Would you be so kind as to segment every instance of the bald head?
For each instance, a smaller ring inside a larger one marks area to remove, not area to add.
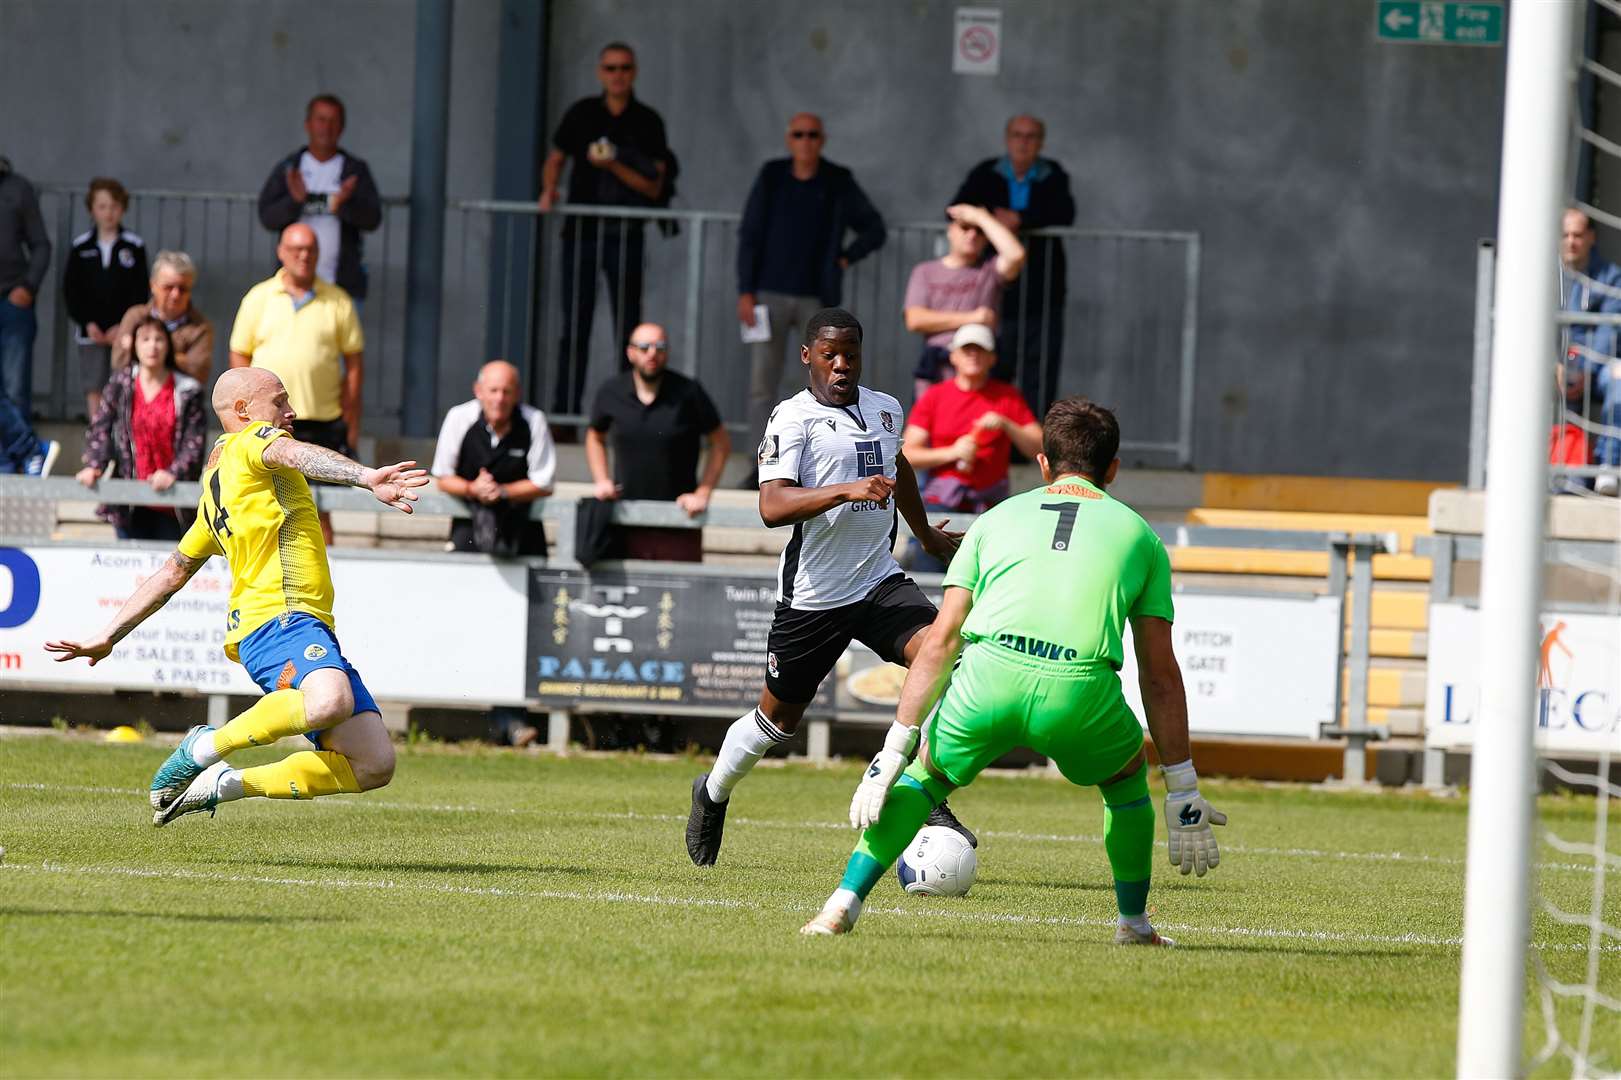
[[[256,422],[269,422],[290,431],[294,415],[287,403],[286,392],[279,377],[265,369],[250,367],[228,368],[216,381],[211,404],[227,434],[239,431]]]
[[[277,254],[285,276],[301,289],[307,290],[313,286],[319,251],[316,235],[307,224],[295,223],[282,230],[277,249]]]
[[[497,434],[504,434],[521,399],[520,377],[518,370],[513,364],[501,359],[495,359],[482,366],[474,384],[474,396],[480,403],[484,420]]]
[[[638,325],[630,335],[626,356],[633,370],[646,382],[655,383],[661,378],[669,357],[668,340],[665,328],[659,324],[649,322]]]
[[[801,112],[790,118],[785,138],[789,154],[795,166],[802,170],[817,165],[825,142],[825,131],[821,118],[813,113]]]
[[[513,387],[517,388],[520,384],[520,374],[516,366],[503,359],[495,359],[488,362],[481,367],[477,379],[478,383],[510,382]]]

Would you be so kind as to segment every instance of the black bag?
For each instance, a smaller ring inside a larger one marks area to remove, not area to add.
[[[615,502],[589,497],[578,500],[576,508],[575,533],[575,558],[582,565],[588,567],[596,562],[623,557],[622,535],[612,520]]]

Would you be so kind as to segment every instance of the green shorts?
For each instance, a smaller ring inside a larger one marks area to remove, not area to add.
[[[1140,749],[1144,740],[1141,726],[1124,699],[1117,673],[1105,663],[1082,666],[1044,662],[993,643],[978,642],[968,645],[939,705],[926,725],[929,762],[956,787],[967,786],[987,765],[1016,748],[1028,748],[1049,757],[1070,782],[1086,786],[1101,784],[1119,773]]]

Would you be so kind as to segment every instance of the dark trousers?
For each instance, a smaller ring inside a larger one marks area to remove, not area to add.
[[[185,530],[174,509],[167,509],[137,506],[132,508],[127,526],[115,527],[115,535],[121,540],[180,540]]]
[[[559,339],[558,362],[552,414],[581,414],[589,357],[589,345],[596,301],[596,276],[599,271],[604,275],[616,325],[617,354],[620,368],[628,365],[623,353],[631,331],[640,323],[643,280],[644,222],[611,219],[569,218],[562,229],[561,288],[562,331]]]
[[[1039,421],[1050,405],[1060,396],[1059,377],[1063,364],[1064,319],[1067,296],[1067,270],[1059,242],[1048,238],[1032,238],[1031,245],[1052,245],[1051,249],[1034,250],[1023,275],[1004,290],[998,332],[999,345],[998,362],[992,376],[1016,385]],[[1070,386],[1062,388],[1067,395],[1079,392],[1082,387]]]

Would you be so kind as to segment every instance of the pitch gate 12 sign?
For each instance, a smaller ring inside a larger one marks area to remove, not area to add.
[[[660,706],[736,713],[755,705],[766,675],[768,634],[775,605],[775,581],[767,577],[707,577],[536,569],[530,575],[528,644],[532,693],[540,705],[567,708],[587,703],[610,709],[615,703],[628,712],[657,712]],[[819,691],[813,706],[829,711],[833,703],[830,686]]]

